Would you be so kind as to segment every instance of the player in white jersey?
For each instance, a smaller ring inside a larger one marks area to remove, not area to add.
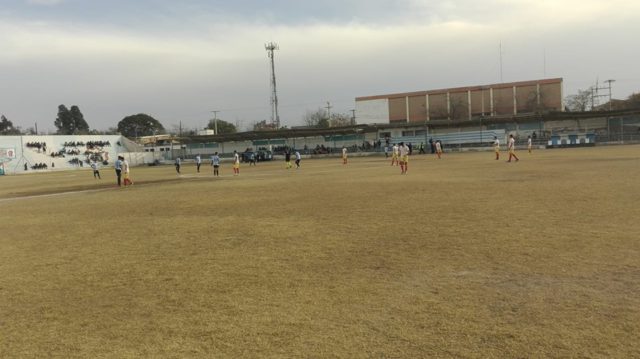
[[[515,139],[513,136],[513,134],[511,134],[508,141],[509,159],[507,162],[511,162],[512,157],[516,159],[515,160],[516,162],[520,160],[518,158],[515,154]]]
[[[300,152],[296,150],[295,153],[295,162],[297,170],[299,167],[300,169],[301,156]]]
[[[394,144],[392,148],[392,157],[391,166],[400,164],[399,163],[399,158],[398,160],[399,152],[399,148],[397,144]]]
[[[98,162],[96,161],[92,161],[91,163],[91,167],[93,170],[93,174],[94,178],[101,179],[99,170],[100,168],[100,166]]]
[[[406,174],[408,169],[409,153],[409,147],[402,142],[401,141],[399,148],[399,154],[400,158],[399,160],[399,164],[401,168],[401,174]]]
[[[211,158],[211,164],[213,167],[213,172],[214,176],[219,176],[219,171],[220,157],[218,156],[218,152],[215,152],[213,156]]]
[[[438,140],[435,142],[435,146],[436,154],[438,159],[441,159],[442,151],[442,146],[440,140]]]
[[[500,142],[496,135],[494,137],[493,145],[494,149],[496,158],[494,159],[499,160],[500,148]]]
[[[197,169],[197,173],[201,172],[200,171],[200,167],[202,162],[200,154],[197,154],[195,158],[195,162]]]
[[[343,166],[344,165],[348,164],[347,163],[347,148],[343,146],[342,151]]]
[[[532,153],[532,140],[531,136],[528,136],[527,143],[529,155],[530,154]]]
[[[233,166],[234,176],[235,176],[239,175],[240,159],[240,157],[238,153],[234,149]]]

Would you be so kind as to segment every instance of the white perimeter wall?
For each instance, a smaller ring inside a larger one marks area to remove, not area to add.
[[[68,162],[74,158],[83,161],[88,157],[84,154],[88,149],[86,146],[68,147],[63,146],[65,142],[83,142],[83,143],[100,141],[105,142],[109,142],[111,146],[97,147],[91,150],[100,153],[104,159],[108,161],[108,166],[112,166],[118,154],[129,152],[125,145],[127,141],[122,136],[116,135],[94,135],[62,136],[53,135],[49,136],[0,136],[0,149],[15,149],[16,157],[4,163],[5,173],[9,174],[25,172],[24,165],[26,162],[28,168],[26,172],[30,172],[45,171],[46,170],[34,170],[30,167],[38,163],[43,163],[47,165],[49,170],[74,169],[79,167]],[[65,154],[65,157],[51,157],[51,153],[76,148],[81,151],[79,155]],[[46,154],[42,151],[38,152],[37,148],[31,148],[26,146],[27,143],[46,143]],[[83,168],[88,168],[88,164],[84,163]]]
[[[389,108],[388,99],[379,99],[373,100],[356,101],[355,109],[356,111],[356,123],[361,124],[389,123]]]

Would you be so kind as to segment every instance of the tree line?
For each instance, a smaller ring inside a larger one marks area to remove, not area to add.
[[[575,94],[566,97],[565,102],[565,107],[566,111],[579,112],[598,110],[610,110],[640,109],[640,93],[636,93],[632,94],[623,100],[612,99],[610,103],[606,102],[605,104],[595,105],[594,89],[580,90]]]
[[[197,131],[192,129],[184,129],[176,125],[169,132],[158,120],[147,114],[141,113],[127,116],[118,122],[116,127],[112,127],[105,131],[91,129],[79,107],[75,105],[68,108],[65,104],[58,105],[58,111],[54,123],[57,135],[111,135],[120,134],[126,137],[135,138],[170,133],[178,135],[195,135]],[[334,113],[329,118],[324,109],[320,108],[315,111],[308,111],[303,118],[304,126],[315,128],[323,128],[347,126],[354,124],[354,119],[345,114]],[[3,114],[0,119],[0,135],[33,135],[37,134],[33,127],[23,131],[19,126],[15,126]],[[238,129],[236,125],[221,119],[210,119],[205,129],[217,130],[219,134],[237,133]],[[253,131],[270,130],[276,129],[266,119],[253,125]]]
[[[105,131],[91,129],[78,106],[74,105],[69,108],[62,103],[58,108],[58,112],[53,124],[56,128],[56,134],[63,135],[111,135],[120,134],[126,137],[133,138],[170,133],[180,135],[196,135],[196,130],[184,130],[176,125],[171,131],[167,131],[161,123],[150,115],[142,113],[127,116],[118,122],[116,127],[112,127]],[[611,104],[607,103],[596,107],[593,106],[592,90],[579,90],[576,94],[567,96],[565,100],[565,107],[567,111],[578,111],[603,110],[640,109],[640,93],[635,93],[629,96],[624,100],[612,100]],[[346,114],[335,113],[330,115],[321,107],[314,111],[308,111],[302,118],[304,125],[311,128],[323,128],[349,126],[354,124],[354,119]],[[34,128],[23,130],[20,126],[16,126],[4,115],[0,115],[0,135],[33,135],[37,134]],[[238,132],[237,126],[221,119],[210,119],[205,129],[217,129],[219,134],[226,134]],[[264,120],[253,125],[253,131],[270,130],[276,129],[268,121]]]
[[[61,135],[111,135],[120,134],[126,137],[134,138],[153,135],[164,134],[168,132],[162,124],[152,116],[142,113],[127,116],[118,122],[116,127],[112,127],[105,131],[91,129],[78,106],[74,105],[69,108],[66,105],[62,104],[58,106],[57,116],[54,121],[54,125],[56,129],[56,134]],[[30,128],[23,130],[20,126],[16,126],[5,115],[1,115],[0,120],[0,135],[36,135],[36,129]],[[213,129],[217,127],[219,133],[221,134],[237,132],[236,126],[221,119],[209,121],[206,129]],[[183,132],[181,128],[175,128],[170,132],[181,135],[194,135],[196,130],[186,130]]]

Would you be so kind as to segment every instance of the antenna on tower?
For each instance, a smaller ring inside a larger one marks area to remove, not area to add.
[[[271,117],[271,123],[276,129],[280,129],[280,121],[278,111],[278,102],[276,86],[276,81],[274,59],[274,51],[279,49],[278,44],[274,42],[270,42],[264,45],[266,50],[267,50],[270,61],[271,69],[271,91],[272,89],[271,98],[271,108],[272,112]]]

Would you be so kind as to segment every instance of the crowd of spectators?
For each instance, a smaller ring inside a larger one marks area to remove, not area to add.
[[[313,154],[326,154],[331,153],[331,149],[328,147],[323,146],[325,145],[317,145],[315,149],[313,150]]]
[[[92,149],[96,147],[110,147],[111,145],[109,141],[89,141],[85,144],[88,149]]]
[[[39,152],[41,152],[41,151],[46,153],[46,142],[29,142],[24,145],[28,148],[35,149]]]
[[[87,141],[86,143],[82,141],[70,141],[65,143],[64,142],[63,147],[80,147],[85,146],[89,149],[92,149],[96,147],[109,147],[111,146],[110,141]]]
[[[78,166],[83,167],[83,161],[79,159],[76,157],[75,157],[70,160],[67,162],[75,166]]]
[[[51,152],[50,156],[53,158],[59,157],[64,158],[65,156],[65,150],[61,150],[57,152]]]
[[[80,155],[82,151],[76,148],[72,148],[74,149],[69,149],[64,152],[68,155]]]
[[[43,163],[37,163],[32,166],[31,165],[31,169],[35,170],[48,169],[48,168],[47,164]]]

